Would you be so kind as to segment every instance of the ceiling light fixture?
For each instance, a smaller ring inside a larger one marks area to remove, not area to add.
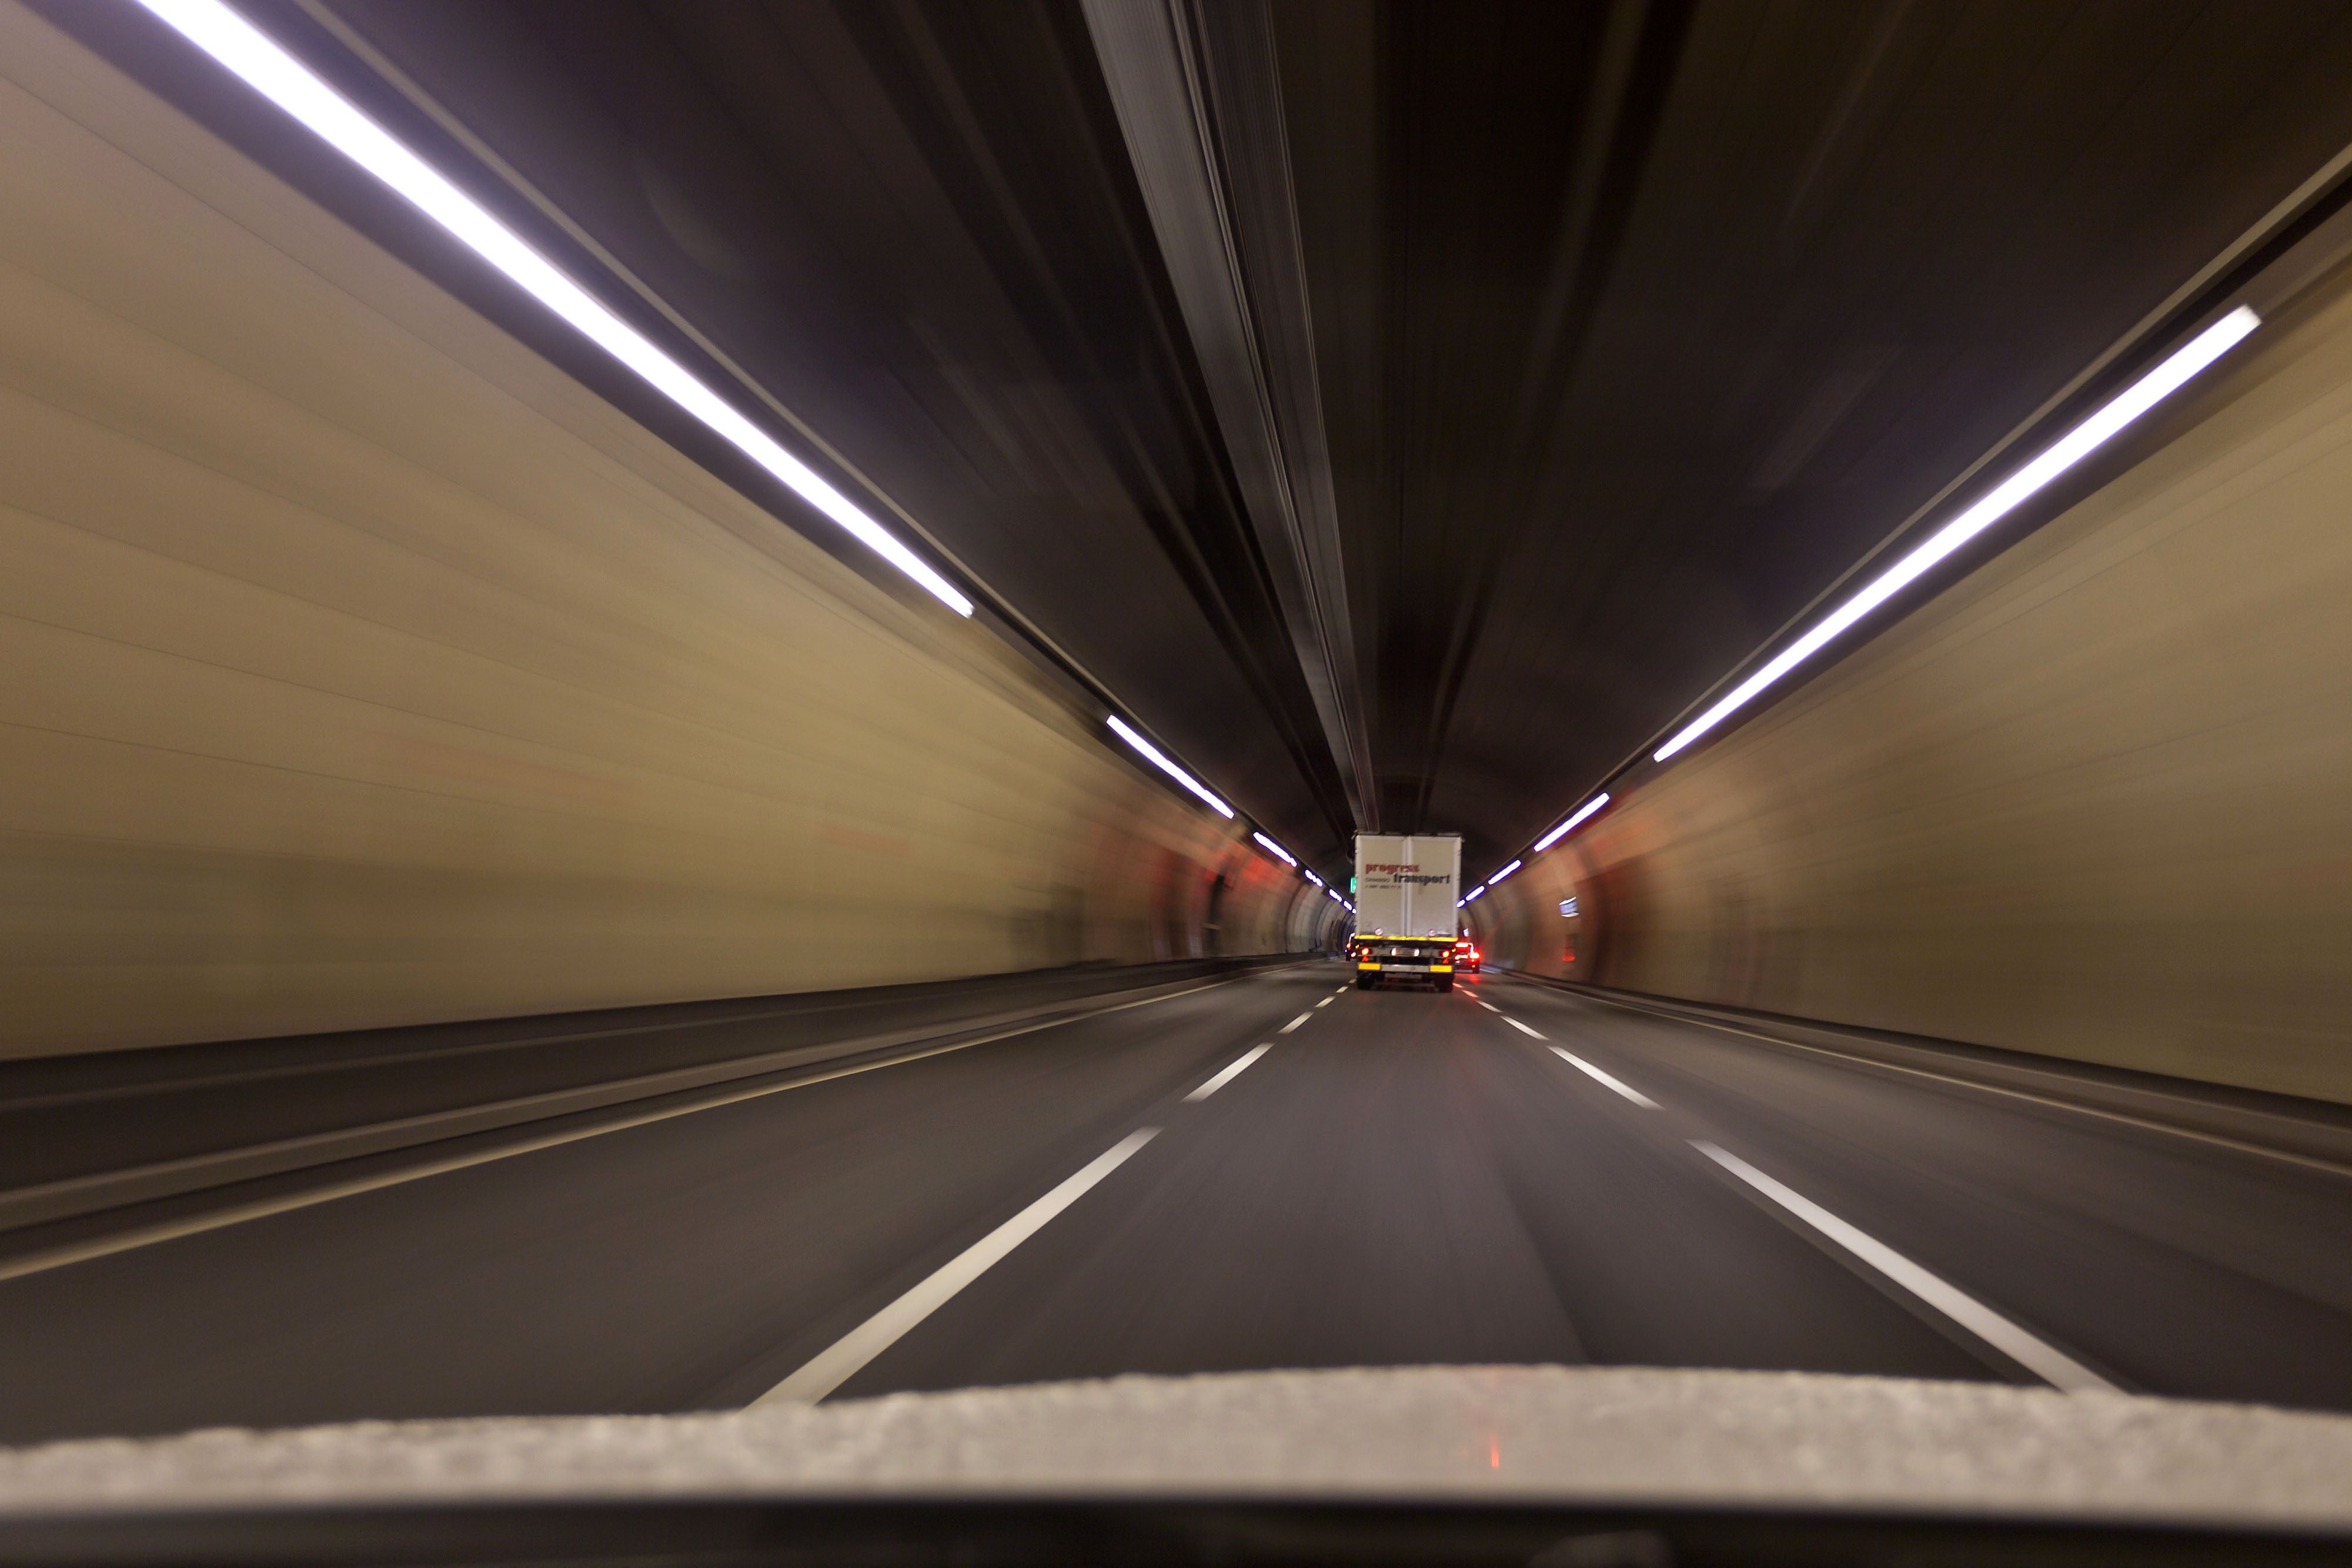
[[[1487,884],[1483,884],[1474,890],[1458,902],[1457,907],[1465,907],[1468,903],[1474,901],[1487,890]]]
[[[1294,868],[1298,866],[1297,860],[1277,843],[1262,831],[1253,831],[1252,838],[1275,857]]]
[[[400,194],[538,300],[961,616],[973,614],[972,601],[814,471],[793,455],[671,357],[599,301],[271,39],[218,0],[140,0],[140,4],[227,69]]]
[[[1310,870],[1301,868],[1303,876],[1318,888],[1326,888],[1327,885],[1322,879]]]
[[[1515,859],[1491,875],[1485,885],[1490,887],[1507,878],[1522,866],[1523,861]]]
[[[1540,840],[1536,842],[1531,852],[1540,852],[1547,850],[1607,804],[1612,797],[1604,792],[1598,795]]]
[[[1150,742],[1115,714],[1107,718],[1108,726],[1138,752],[1224,818],[1234,818],[1234,810],[1191,775],[1170,759]]]
[[[2240,305],[2209,327],[2028,464],[1912,550],[1653,753],[1654,761],[1664,761],[1687,747],[1870,612],[2083,460],[2212,363],[2261,325],[2253,308]]]

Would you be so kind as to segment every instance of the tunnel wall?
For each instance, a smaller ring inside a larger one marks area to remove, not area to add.
[[[1649,777],[1579,834],[1471,906],[1493,958],[1549,977],[2352,1102],[2352,303],[2339,286],[2267,327],[2255,350],[2140,444],[2137,460],[2050,524],[1720,740]]]
[[[1321,938],[1337,907],[1106,746],[1095,716],[993,635],[923,598],[870,581],[753,506],[432,286],[24,13],[0,7],[0,1054],[31,1054],[966,976],[1055,965],[1295,950]]]

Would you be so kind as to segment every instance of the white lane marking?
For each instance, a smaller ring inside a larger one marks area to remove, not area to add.
[[[1661,1109],[1656,1103],[1596,1066],[1558,1046],[1552,1046],[1551,1051],[1564,1061],[1622,1096],[1647,1109],[1655,1110]]]
[[[1336,989],[1334,995],[1344,995],[1349,988],[1343,986]]]
[[[752,1403],[751,1407],[818,1403],[1036,1232],[1148,1144],[1160,1129],[1144,1126],[1130,1134],[897,1299]]]
[[[1695,1139],[1692,1145],[1720,1166],[1901,1287],[2061,1390],[2121,1392],[2116,1385],[1969,1295],[1717,1145]]]
[[[1515,1019],[1506,1018],[1505,1021],[1530,1037],[1540,1040],[1547,1038],[1524,1023]]]
[[[1278,1032],[1286,1033],[1294,1031],[1310,1018],[1312,1009],[1303,1012],[1286,1025],[1282,1026]]]
[[[1474,998],[1477,1005],[1491,1012],[1500,1015],[1500,1009],[1480,998]]]
[[[1707,1019],[1637,1005],[1614,998],[1588,992],[1579,994],[1582,998],[1657,1019],[1711,1029],[1783,1048],[1889,1072],[1927,1079],[2002,1097],[2020,1100],[2234,1150],[2341,1176],[2352,1176],[2352,1165],[2289,1152],[2221,1134],[2204,1133],[2128,1113],[2099,1109],[2060,1098],[1991,1084],[1974,1080],[1740,1029]]]
[[[1204,1100],[1251,1065],[1271,1048],[1271,1042],[1258,1044],[1184,1097],[1184,1103],[1192,1103]]]
[[[770,1080],[742,1088],[719,1087],[687,1099],[665,1094],[665,1104],[542,1134],[526,1134],[483,1147],[276,1196],[243,1202],[0,1260],[0,1282],[168,1241],[701,1112],[723,1107],[1183,997],[1251,977],[1242,974],[1181,990],[1019,1025],[975,1037],[835,1067],[818,1065],[782,1082]]]
[[[1335,1000],[1337,997],[1327,997],[1314,1005],[1318,1009],[1328,1006]]]

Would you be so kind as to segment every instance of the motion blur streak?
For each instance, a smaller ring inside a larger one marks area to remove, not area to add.
[[[961,616],[973,613],[972,601],[838,491],[636,330],[628,326],[436,171],[364,116],[279,47],[218,0],[137,0],[184,37],[395,191],[571,324]]]
[[[1675,755],[1871,612],[2099,448],[2215,361],[2260,326],[2260,317],[2249,307],[2239,305],[1979,501],[1939,529],[1675,736],[1653,755],[1660,762]]]
[[[19,1056],[951,977],[1087,961],[1122,963],[1310,946],[1342,914],[1235,832],[1127,766],[1062,690],[978,622],[941,618],[789,529],[596,396],[18,7],[0,7],[0,135],[39,154],[0,161],[0,740],[9,897],[0,1054]]]
[[[2340,277],[2176,411],[2168,444],[1707,751],[1623,789],[1608,813],[1476,907],[1475,933],[1494,963],[1601,985],[2339,1101],[2352,1100],[2352,875],[2351,623],[2335,608],[2351,597],[2352,301]]]
[[[572,303],[627,281],[711,345],[677,359],[820,460],[785,409],[824,409],[824,473],[887,475],[893,528],[971,579],[971,617],[940,608],[773,488],[765,471],[160,20],[194,18],[261,76],[285,68],[217,7],[0,0],[0,1440],[338,1419],[739,1410],[772,1390],[824,1399],[1136,1374],[1536,1364],[1745,1370],[1763,1409],[1804,1406],[1834,1374],[2352,1406],[2352,7],[2329,0],[2056,7],[1688,0],[1329,4],[241,0],[320,77],[278,86],[404,180],[464,129],[509,172],[481,242]],[[2068,475],[1669,761],[1650,752],[1739,678],[1895,517],[1969,528],[2071,462]],[[2243,298],[2253,308],[2048,453],[2001,432],[2058,433],[2145,368],[2105,349],[2165,353]],[[1531,1473],[1507,1427],[1465,1434],[1478,1485]],[[1173,171],[1208,200],[1194,248],[1149,184]],[[2082,1426],[2147,1406],[2036,1392]],[[1275,579],[1283,549],[1317,574],[1303,601]],[[1232,337],[1193,331],[1216,288]]]
[[[1017,1050],[950,1052],[0,1284],[0,1438],[375,1416],[730,1408],[776,1389],[833,1397],[1139,1373],[1446,1363],[1730,1366],[1969,1379],[2078,1375],[2175,1395],[2352,1408],[2352,1305],[2338,1246],[2352,1183],[2165,1133],[1790,1052],[1492,974],[1462,981],[1606,1074],[1635,1079],[1663,1110],[1633,1107],[1462,993],[1330,994],[1340,971],[1308,964],[1025,1036]],[[1730,1176],[1690,1139],[1738,1150],[1798,1205]],[[1873,1276],[1885,1265],[1938,1300],[1924,1316]],[[1303,1009],[1313,1021],[1255,1051]]]

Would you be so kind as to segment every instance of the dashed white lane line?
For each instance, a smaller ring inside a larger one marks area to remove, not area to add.
[[[1286,1033],[1294,1031],[1310,1018],[1312,1009],[1302,1013],[1280,1029],[1277,1032]]]
[[[1496,1013],[1500,1017],[1500,1009],[1480,998],[1474,998],[1477,1005],[1491,1012]]]
[[[1136,1131],[894,1301],[757,1400],[751,1407],[814,1403],[823,1399],[1096,1186],[1154,1138],[1160,1129],[1146,1126]]]
[[[631,1111],[625,1100],[612,1114],[550,1132],[531,1133],[528,1123],[519,1124],[519,1134],[463,1153],[413,1163],[353,1177],[40,1249],[0,1261],[0,1282],[149,1246],[564,1145],[572,1143],[905,1064],[1217,988],[1247,977],[1229,977],[1186,988],[1080,1012],[1035,1019],[964,1039],[840,1065],[815,1065],[782,1080],[761,1073],[744,1088],[722,1081],[704,1092],[666,1094],[649,1109]]]
[[[1249,1067],[1270,1049],[1270,1042],[1258,1045],[1231,1063],[1186,1096],[1183,1103],[1192,1103],[1204,1100]]]
[[[1643,1107],[1653,1110],[1661,1109],[1656,1103],[1591,1063],[1558,1046],[1552,1046],[1551,1051],[1564,1061],[1615,1092]]]
[[[1546,1037],[1519,1020],[1507,1017],[1504,1020],[1523,1033],[1538,1040],[1542,1040]]]
[[[1730,1174],[1873,1269],[2054,1386],[2067,1392],[2121,1392],[2116,1385],[1976,1299],[1716,1145],[1696,1139],[1691,1145]]]
[[[1318,1009],[1328,1006],[1337,999],[1336,996],[1323,998],[1314,1005]]]

